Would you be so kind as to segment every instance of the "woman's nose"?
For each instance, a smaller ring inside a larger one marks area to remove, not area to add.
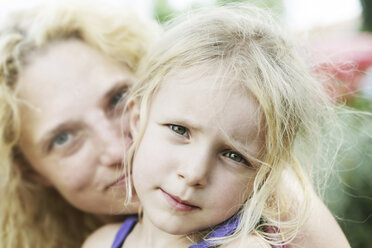
[[[117,167],[121,166],[123,160],[124,154],[124,140],[121,134],[120,129],[120,123],[113,123],[109,121],[102,121],[101,125],[96,130],[98,138],[96,146],[99,153],[100,159],[100,163],[105,166],[113,167]]]
[[[105,166],[112,167],[119,167],[122,165],[124,154],[124,140],[121,139],[121,137],[113,137],[110,141],[104,144],[103,145],[101,152],[100,159],[101,164]]]

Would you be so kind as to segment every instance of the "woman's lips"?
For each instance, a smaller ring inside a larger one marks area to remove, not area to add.
[[[178,197],[170,194],[161,189],[160,189],[168,203],[175,209],[179,211],[188,212],[195,210],[200,209],[200,207],[194,205],[187,201],[185,201]]]
[[[126,183],[126,177],[124,176],[122,176],[119,178],[114,182],[108,185],[106,188],[119,187],[125,187]]]

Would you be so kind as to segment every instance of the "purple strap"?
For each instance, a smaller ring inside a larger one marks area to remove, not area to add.
[[[207,239],[220,237],[224,237],[229,235],[233,233],[236,229],[239,223],[239,219],[238,217],[234,217],[226,221],[217,227],[207,238]],[[203,241],[189,247],[190,248],[208,248],[214,245],[212,241],[203,240]]]
[[[207,239],[220,237],[224,237],[230,235],[235,231],[238,226],[239,222],[239,217],[235,216],[230,219],[219,225],[207,238]],[[214,245],[212,241],[203,240],[203,241],[189,247],[190,248],[208,248]],[[286,245],[281,245],[279,246],[272,246],[272,248],[286,248]],[[269,228],[268,232],[277,232],[277,230],[273,228]]]
[[[137,216],[129,216],[124,222],[118,231],[116,235],[113,243],[111,248],[121,248],[126,238],[138,220]],[[207,239],[220,237],[224,237],[232,234],[236,229],[239,223],[239,218],[235,216],[235,217],[231,218],[223,223],[217,226],[217,227],[207,238]],[[194,245],[188,247],[190,248],[208,248],[214,245],[212,241],[204,240]],[[271,246],[274,248],[286,248],[285,244],[280,246]],[[271,232],[275,232],[275,228],[267,231]]]
[[[114,241],[111,247],[112,248],[120,248],[123,244],[126,238],[134,226],[137,222],[138,219],[137,216],[129,216],[124,222],[116,234]]]

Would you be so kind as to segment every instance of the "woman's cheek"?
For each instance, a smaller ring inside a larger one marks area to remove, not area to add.
[[[81,190],[90,185],[92,185],[95,179],[95,175],[97,174],[100,167],[98,163],[97,159],[95,159],[94,153],[89,152],[89,149],[82,149],[81,151],[66,159],[62,159],[58,166],[59,170],[58,175],[55,176],[60,179],[60,183],[66,187],[77,191]]]

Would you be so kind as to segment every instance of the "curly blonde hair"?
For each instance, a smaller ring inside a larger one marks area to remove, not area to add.
[[[314,158],[320,151],[316,149],[323,134],[323,127],[337,120],[334,108],[322,85],[310,74],[309,70],[286,33],[267,12],[247,4],[233,4],[220,7],[211,7],[205,10],[197,10],[175,19],[168,26],[164,35],[143,60],[139,70],[142,76],[140,82],[133,87],[127,104],[138,104],[140,108],[140,131],[137,139],[130,149],[125,173],[131,174],[133,157],[144,133],[147,119],[152,100],[161,86],[165,76],[173,72],[206,65],[216,71],[219,75],[230,75],[230,80],[220,80],[233,88],[239,87],[255,97],[263,114],[261,126],[265,134],[263,158],[258,161],[260,165],[254,183],[253,192],[242,207],[238,214],[241,220],[235,232],[230,236],[214,240],[219,245],[239,238],[243,243],[247,234],[254,233],[270,244],[278,245],[290,242],[295,236],[302,224],[306,221],[309,211],[313,190],[309,174],[315,162]],[[281,190],[282,176],[287,169],[293,171],[302,191],[302,201],[293,201],[285,190]],[[308,159],[298,155],[295,145],[301,145],[302,151],[306,151]],[[131,196],[130,187],[128,187],[127,202]],[[291,214],[292,209],[296,209],[296,214]]]
[[[101,2],[67,2],[61,3],[50,3],[12,12],[5,20],[0,29],[0,172],[0,190],[2,197],[0,205],[0,247],[23,247],[27,248],[40,247],[80,247],[86,236],[103,223],[97,217],[83,212],[73,207],[52,187],[46,187],[27,177],[22,172],[30,166],[21,155],[17,147],[19,140],[21,124],[15,91],[18,76],[25,65],[25,57],[32,51],[40,49],[57,40],[78,39],[95,48],[129,67],[133,72],[137,71],[138,63],[157,34],[159,30],[157,25],[151,22],[146,22],[138,17],[133,11],[122,5],[110,6]]]

